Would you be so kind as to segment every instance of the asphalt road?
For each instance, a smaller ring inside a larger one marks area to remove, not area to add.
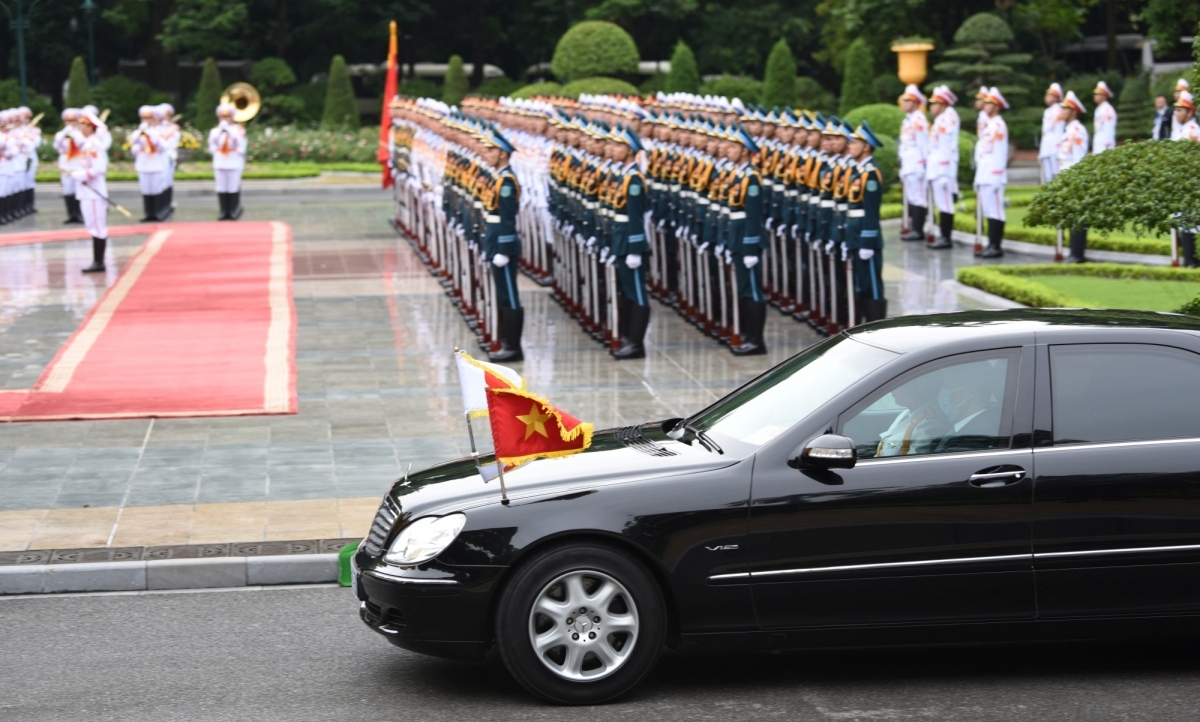
[[[1200,656],[1190,644],[1025,646],[732,656],[666,656],[645,685],[617,703],[591,708],[561,708],[540,704],[520,689],[499,665],[462,665],[399,651],[361,625],[351,593],[339,587],[0,600],[0,720],[7,722],[139,721],[414,720],[701,720],[1039,720],[1195,720],[1200,714]]]

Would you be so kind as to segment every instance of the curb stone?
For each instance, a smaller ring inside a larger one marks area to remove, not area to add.
[[[1089,248],[1086,252],[1087,259],[1096,262],[1104,262],[1158,266],[1169,266],[1172,260],[1167,256],[1111,251],[1096,250]],[[1007,239],[1002,239],[1003,251],[1053,260],[1056,251],[1056,247]],[[953,233],[953,240],[957,245],[974,246],[974,234],[956,230]]]
[[[190,559],[172,559],[64,564],[35,564],[0,566],[0,595],[37,594],[71,592],[131,591],[216,588],[292,584],[333,583],[338,581],[338,553]]]

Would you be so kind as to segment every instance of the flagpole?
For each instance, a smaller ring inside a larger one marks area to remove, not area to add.
[[[471,420],[470,412],[468,409],[464,414],[468,431],[471,455],[478,469],[479,465],[479,453],[478,453]],[[496,461],[501,492],[501,503],[505,505],[509,505],[509,501],[506,491],[506,486],[504,476],[503,463],[497,456]],[[454,353],[455,357],[459,354],[460,350],[455,346]],[[484,480],[487,483],[486,477]]]

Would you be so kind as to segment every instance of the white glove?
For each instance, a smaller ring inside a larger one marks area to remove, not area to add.
[[[657,226],[660,230],[664,229],[666,221],[664,219],[658,221]]]
[[[601,249],[599,256],[599,263],[605,263],[608,257],[609,253],[609,248],[606,247]]]
[[[751,269],[758,265],[759,261],[759,256],[745,256],[743,259],[743,263],[746,269]]]
[[[592,236],[587,239],[586,244],[589,250],[589,251],[594,250],[597,240],[595,236]]]
[[[702,244],[701,244],[698,249],[698,253],[703,254],[707,249],[710,243],[706,242]]]
[[[639,254],[628,254],[625,259],[626,266],[630,269],[638,269],[642,264],[642,256]]]
[[[769,232],[772,226],[774,219],[768,216],[764,224],[765,229]]]
[[[614,266],[616,261],[616,257],[615,255],[610,257],[607,260],[607,265],[610,266]]]
[[[840,249],[841,247],[841,259],[844,263],[848,258],[848,248],[845,244],[841,244]]]
[[[791,226],[791,230],[792,236],[794,240],[799,240],[800,236],[800,229],[798,224],[796,224]]]
[[[509,257],[503,254],[497,253],[492,258],[492,264],[497,267],[503,267],[507,265],[510,261]]]
[[[728,264],[732,264],[732,252],[730,251],[726,251],[725,253],[726,263]]]
[[[831,253],[833,249],[834,245],[834,241],[828,241],[825,246],[825,253]]]
[[[718,256],[719,255],[723,253],[725,249],[724,244],[716,245],[715,252]]]
[[[858,251],[859,258],[862,260],[870,260],[876,254],[874,249],[863,248]]]

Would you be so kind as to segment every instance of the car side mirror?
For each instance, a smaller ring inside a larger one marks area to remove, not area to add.
[[[853,469],[857,460],[855,443],[849,437],[833,434],[825,434],[802,445],[797,450],[789,461],[789,465],[795,468],[822,469]]]

